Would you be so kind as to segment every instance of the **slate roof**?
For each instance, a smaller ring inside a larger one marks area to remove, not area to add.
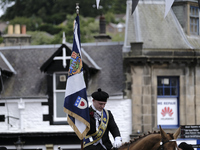
[[[25,98],[36,97],[40,98],[46,96],[46,87],[45,89],[46,83],[45,74],[40,71],[40,68],[44,61],[48,59],[57,49],[57,48],[52,46],[52,48],[33,48],[29,47],[29,48],[21,48],[14,47],[11,49],[5,49],[5,51],[2,47],[0,50],[4,56],[5,56],[12,66],[16,71],[16,74],[9,77],[8,78],[4,83],[4,90],[2,93],[1,97],[14,98],[21,98],[19,97]]]
[[[122,44],[114,43],[117,45],[112,45],[108,43],[107,45],[100,45],[82,46],[82,47],[91,57],[101,69],[102,70],[98,71],[94,78],[91,81],[89,85],[88,92],[88,94],[90,94],[99,88],[99,87],[106,91],[111,95],[121,95],[124,87],[123,86],[124,81],[123,76],[123,68],[122,49]]]
[[[46,82],[45,73],[40,71],[40,67],[56,52],[61,45],[51,45],[31,46],[27,46],[21,47],[17,46],[13,47],[4,47],[0,48],[0,52],[2,53],[12,66],[15,69],[16,73],[9,77],[4,82],[4,90],[1,94],[1,98],[42,98],[47,97],[46,90]],[[88,67],[89,66],[93,68],[100,69],[91,79],[89,83],[88,94],[89,96],[93,92],[99,87],[106,91],[110,94],[122,94],[123,88],[123,74],[122,47],[122,43],[116,43],[113,42],[109,43],[104,43],[82,44],[82,47],[85,52],[83,59],[84,63],[89,63]],[[0,67],[4,64],[0,63]]]
[[[126,51],[130,51],[130,43],[133,42],[143,42],[143,48],[146,49],[157,49],[161,50],[172,49],[179,49],[186,50],[200,47],[200,40],[199,36],[194,38],[185,34],[176,17],[172,10],[170,10],[166,17],[167,18],[164,18],[165,8],[165,2],[160,0],[153,0],[139,1],[138,5],[135,10],[133,14],[131,14],[131,0],[127,0],[128,7],[127,8],[127,12],[126,28],[126,32],[123,51],[126,52]]]
[[[0,65],[1,63],[0,68],[2,71],[6,71],[12,73],[16,73],[14,69],[13,69],[11,65],[0,51]]]

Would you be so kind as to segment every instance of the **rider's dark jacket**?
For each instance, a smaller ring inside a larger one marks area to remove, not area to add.
[[[111,133],[114,138],[118,136],[120,136],[119,128],[118,127],[111,112],[111,111],[108,110],[109,118],[107,127],[104,134],[102,138],[103,145],[108,149],[106,150],[110,150],[112,148],[112,144],[109,138],[109,132]],[[88,133],[86,134],[89,135],[90,135],[96,132],[96,122],[95,118],[91,115],[90,116],[90,129]],[[84,150],[101,150],[105,149],[101,146],[101,144],[96,145],[92,144],[94,145],[90,145],[84,148]],[[90,112],[93,111],[94,111],[91,106],[90,108]]]

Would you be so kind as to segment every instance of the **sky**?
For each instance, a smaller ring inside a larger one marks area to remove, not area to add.
[[[11,3],[6,5],[5,8],[6,11],[6,8],[11,6],[14,5],[15,2],[11,2]],[[4,11],[1,7],[1,4],[0,7],[0,15],[1,17],[4,13]]]
[[[3,11],[0,7],[0,16],[4,15],[3,14]]]

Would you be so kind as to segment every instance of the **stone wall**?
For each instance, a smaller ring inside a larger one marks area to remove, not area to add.
[[[200,67],[194,67],[193,65],[175,64],[131,64],[131,78],[132,83],[131,87],[132,111],[132,129],[133,135],[137,135],[139,133],[137,132],[144,133],[149,131],[153,131],[157,130],[157,76],[174,76],[179,77],[179,93],[180,91],[179,98],[179,117],[180,125],[194,125],[200,123],[198,106],[200,105],[200,95],[198,91],[200,91]],[[167,131],[172,132],[177,129],[166,129]]]

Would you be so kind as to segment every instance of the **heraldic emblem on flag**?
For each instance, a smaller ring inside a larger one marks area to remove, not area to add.
[[[74,35],[73,44],[70,63],[67,82],[66,86],[65,99],[64,106],[64,110],[68,115],[68,116],[67,120],[69,124],[73,129],[81,141],[84,137],[85,137],[90,128],[90,123],[89,110],[87,96],[86,91],[86,87],[83,75],[83,71],[81,55],[80,33],[79,21],[79,17],[78,14],[75,21],[74,30]]]

